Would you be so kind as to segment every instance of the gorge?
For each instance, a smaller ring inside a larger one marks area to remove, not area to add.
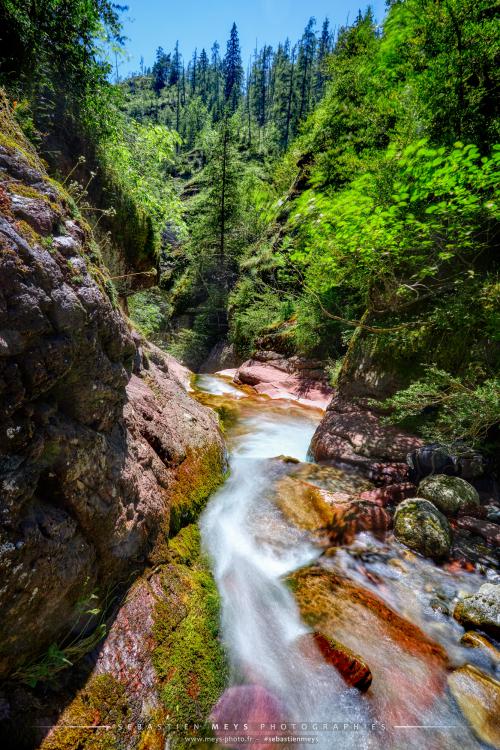
[[[118,60],[123,43],[122,9],[107,0],[52,0],[45,4],[0,0],[0,712],[0,743],[15,750],[144,750],[313,744],[323,748],[474,750],[500,747],[500,491],[500,316],[498,270],[498,14],[488,0],[390,0],[381,24],[369,8],[333,31],[327,18],[318,30],[312,17],[299,38],[257,48],[244,73],[237,25],[231,27],[225,55],[216,44],[184,61],[179,43],[122,79]]]

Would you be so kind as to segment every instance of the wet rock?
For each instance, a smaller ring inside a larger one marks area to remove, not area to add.
[[[239,367],[234,377],[235,383],[250,385],[259,393],[266,395],[273,399],[295,400],[302,404],[322,409],[326,409],[333,393],[332,389],[327,385],[325,381],[320,379],[317,373],[312,377],[307,370],[295,371],[291,368],[287,369],[282,369],[276,366],[276,363],[261,362],[257,360],[248,360]]]
[[[456,524],[458,528],[477,534],[485,539],[488,543],[497,547],[500,546],[500,525],[496,523],[467,516],[462,517],[457,519]]]
[[[448,678],[449,688],[459,707],[477,737],[482,741],[495,748],[500,747],[500,724],[498,720],[500,713],[500,683],[472,665],[464,665],[450,674]]]
[[[479,506],[480,502],[478,493],[473,486],[461,478],[439,474],[427,477],[420,482],[418,489],[418,496],[426,499],[433,503],[441,512],[448,516],[452,516],[457,515],[460,511]]]
[[[394,519],[394,532],[397,539],[411,549],[429,557],[440,559],[448,557],[452,540],[451,529],[445,516],[429,501],[423,498],[413,498],[403,501],[397,508]]]
[[[407,498],[416,496],[416,486],[411,483],[407,482],[405,483],[392,484],[384,487],[378,488],[361,493],[360,499],[369,502],[385,507],[390,504],[395,504]]]
[[[370,668],[373,678],[369,693],[372,706],[390,722],[396,724],[416,724],[426,710],[435,704],[436,699],[442,692],[446,683],[447,658],[443,648],[412,623],[395,612],[375,593],[325,567],[314,565],[291,574],[289,578],[290,588],[294,594],[304,621],[321,634],[349,649]]]
[[[453,615],[457,621],[465,627],[470,627],[478,629],[490,634],[497,639],[500,635],[500,584],[496,584],[486,583],[481,586],[478,592],[466,597],[456,605]]]
[[[301,642],[300,647],[306,656],[310,655],[311,646],[314,646],[319,651],[326,662],[337,669],[348,685],[355,687],[363,692],[368,690],[372,682],[372,675],[370,670],[366,663],[358,656],[348,648],[334,639],[330,638],[319,632],[313,632],[301,636]]]
[[[329,492],[307,482],[291,477],[285,477],[277,485],[276,501],[279,508],[290,521],[301,528],[323,535],[327,539],[329,544],[350,544],[359,531],[384,532],[392,525],[392,518],[386,510],[371,503],[358,500],[346,493],[338,492]]]
[[[436,612],[448,616],[449,614],[449,610],[445,603],[441,599],[437,598],[432,598],[429,603],[431,608]]]
[[[317,461],[329,461],[340,464],[344,463],[354,465],[368,475],[375,470],[374,464],[399,464],[397,477],[383,483],[393,483],[399,481],[405,481],[408,468],[405,462],[407,453],[422,444],[421,440],[391,425],[382,425],[380,416],[373,411],[355,403],[344,400],[337,396],[332,399],[325,416],[318,427],[313,437],[310,448],[311,453]]]
[[[477,649],[487,656],[494,665],[500,665],[500,651],[484,636],[474,631],[467,631],[462,637],[460,641],[461,644],[467,647]]]
[[[269,750],[277,745],[267,736],[270,731],[262,732],[258,728],[261,724],[267,726],[274,724],[278,727],[278,731],[273,731],[272,736],[279,736],[284,735],[279,730],[279,725],[287,720],[286,710],[278,699],[265,688],[257,684],[231,686],[223,694],[211,713],[210,720],[213,725],[218,725],[214,732],[220,743],[232,747],[228,738],[240,734],[252,737],[251,746],[257,750]],[[248,731],[236,732],[234,726],[241,727],[245,722],[249,727]]]

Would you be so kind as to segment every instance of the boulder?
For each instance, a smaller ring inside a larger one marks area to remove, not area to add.
[[[251,738],[251,746],[256,750],[269,750],[274,749],[277,736],[285,736],[288,732],[283,733],[279,728],[280,724],[288,719],[286,710],[279,700],[265,688],[257,684],[249,684],[230,687],[223,694],[209,717],[219,743],[230,747],[234,747],[230,740],[240,735]],[[260,731],[260,725],[268,726],[275,724],[278,731]],[[243,724],[248,725],[248,730],[243,730]]]
[[[329,492],[307,482],[291,477],[284,477],[277,485],[276,501],[279,508],[288,519],[298,527],[326,536],[329,544],[350,544],[358,531],[371,531],[377,533],[382,533],[388,530],[392,524],[391,515],[383,508],[369,502],[359,500],[344,492]]]
[[[462,637],[460,641],[461,644],[469,648],[477,649],[489,659],[494,667],[500,665],[500,651],[484,636],[474,631],[467,631]]]
[[[365,491],[360,496],[361,500],[385,507],[390,504],[396,504],[404,499],[415,496],[417,487],[411,483],[407,482],[405,483],[392,484],[383,487]]]
[[[427,499],[417,497],[405,500],[397,508],[394,519],[394,532],[397,539],[411,549],[431,558],[440,559],[447,558],[451,547],[452,537],[450,526],[445,516]]]
[[[376,715],[393,724],[421,724],[422,713],[434,706],[446,683],[447,658],[444,649],[419,628],[396,612],[376,593],[326,567],[317,564],[307,568],[303,568],[289,575],[289,583],[305,623],[332,642],[350,650],[358,661],[368,665],[373,678],[369,691],[370,705]],[[424,739],[421,747],[426,747]]]
[[[485,583],[481,586],[478,592],[466,597],[456,605],[453,615],[457,621],[465,627],[469,627],[489,633],[497,639],[500,635],[500,584]]]
[[[473,508],[479,506],[480,502],[478,493],[473,486],[464,480],[458,477],[441,474],[428,476],[421,481],[418,488],[418,496],[426,499],[433,503],[441,512],[448,516],[455,516],[461,511],[465,511],[469,508]]]
[[[293,364],[286,362],[286,368],[281,362],[278,368],[274,360],[263,362],[256,360],[248,360],[239,367],[234,376],[234,381],[239,384],[251,385],[258,393],[274,399],[280,399],[297,401],[301,404],[325,410],[331,399],[333,391],[324,380],[309,375],[307,370],[293,370]]]
[[[500,683],[477,668],[467,664],[452,672],[448,678],[448,684],[451,692],[462,712],[478,739],[494,748],[500,747],[500,724],[498,720],[500,715]]]

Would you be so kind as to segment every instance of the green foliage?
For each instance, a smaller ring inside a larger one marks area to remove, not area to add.
[[[164,126],[121,119],[121,126],[105,144],[102,149],[102,159],[106,165],[106,169],[112,172],[114,181],[124,185],[134,200],[152,219],[159,241],[161,233],[168,223],[176,224],[181,222],[181,206],[169,177],[169,170],[174,158],[176,145],[180,142],[178,136]]]
[[[2,31],[2,43],[0,53],[0,82],[17,99],[28,99],[34,116],[34,122],[38,130],[52,129],[60,125],[63,118],[73,118],[83,125],[86,130],[100,135],[109,131],[107,106],[114,93],[107,79],[111,67],[106,60],[107,53],[119,49],[123,41],[119,19],[120,6],[108,0],[76,0],[70,3],[62,3],[58,0],[49,0],[43,3],[27,3],[20,0],[4,0],[0,5],[0,27]],[[30,114],[24,116],[24,124],[32,125],[27,123]]]
[[[424,377],[412,383],[408,388],[398,392],[391,398],[386,400],[383,405],[394,410],[390,421],[401,422],[416,418],[421,421],[420,432],[427,438],[449,444],[457,440],[462,440],[473,446],[480,444],[487,439],[492,428],[500,423],[500,377],[487,378],[478,384],[474,378],[468,380],[453,375],[430,365],[426,370]]]
[[[169,319],[170,313],[170,307],[163,294],[158,288],[135,294],[128,299],[129,314],[135,325],[145,337],[158,344],[164,344],[165,334]]]
[[[496,190],[498,169],[500,164],[500,148],[489,158],[481,157],[477,148],[457,142],[452,150],[431,148],[424,138],[400,152],[391,147],[379,162],[376,169],[352,180],[347,187],[332,194],[307,190],[298,200],[291,219],[299,240],[291,257],[305,272],[306,280],[319,294],[346,285],[363,301],[374,300],[377,309],[394,309],[418,296],[419,286],[437,277],[440,287],[451,282],[443,275],[453,267],[453,281],[457,281],[457,270],[467,274],[476,258],[488,249],[494,220],[500,216]]]

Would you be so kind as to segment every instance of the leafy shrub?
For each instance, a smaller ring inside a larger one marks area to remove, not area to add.
[[[420,432],[428,439],[449,443],[459,440],[463,440],[472,445],[477,445],[486,439],[492,429],[500,424],[500,378],[496,377],[489,378],[478,384],[456,377],[445,371],[430,366],[423,377],[385,401],[382,405],[394,410],[389,420],[399,422],[418,417],[420,421]]]

